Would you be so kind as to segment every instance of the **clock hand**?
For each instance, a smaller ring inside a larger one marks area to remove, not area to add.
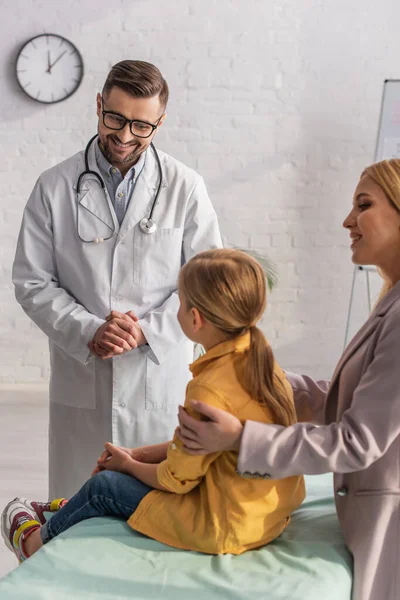
[[[49,67],[50,70],[62,57],[67,51],[68,50],[65,50]]]
[[[46,71],[47,73],[51,73],[51,66],[50,51],[48,51],[47,55],[47,59],[48,67]]]

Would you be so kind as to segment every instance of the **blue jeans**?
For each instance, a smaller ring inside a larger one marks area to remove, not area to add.
[[[89,518],[105,516],[115,516],[127,520],[136,509],[143,498],[154,489],[131,476],[117,472],[104,470],[91,477],[83,486],[78,493],[73,496],[64,507],[54,513],[50,520],[41,528],[41,538],[44,544],[73,525]]]

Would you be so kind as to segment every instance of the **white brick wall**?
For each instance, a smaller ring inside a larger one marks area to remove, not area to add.
[[[39,172],[81,149],[96,129],[95,97],[111,64],[128,57],[149,60],[159,66],[172,88],[168,119],[157,137],[158,146],[201,172],[207,183],[227,244],[258,249],[276,262],[280,278],[263,323],[280,361],[285,367],[328,378],[342,348],[352,272],[347,236],[341,228],[359,172],[373,158],[383,79],[400,77],[399,0],[335,0],[168,0],[83,0],[60,3],[48,0],[3,0],[1,8],[0,137],[0,182],[3,191],[0,202],[0,319],[0,382],[44,383],[48,376],[47,339],[26,318],[14,299],[10,276],[15,244],[23,207]],[[30,37],[48,31],[62,34],[76,44],[83,54],[86,72],[82,86],[75,95],[63,103],[47,106],[26,99],[13,79],[13,65],[18,47]]]

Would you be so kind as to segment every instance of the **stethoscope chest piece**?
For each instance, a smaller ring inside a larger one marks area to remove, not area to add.
[[[145,217],[140,221],[139,226],[142,232],[146,234],[150,234],[154,233],[157,229],[157,226],[152,219]]]

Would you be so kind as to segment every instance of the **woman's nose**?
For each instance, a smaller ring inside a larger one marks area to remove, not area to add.
[[[350,212],[347,216],[343,222],[343,227],[346,228],[350,228],[355,226],[356,222],[356,218],[354,213],[354,209],[350,211]]]

